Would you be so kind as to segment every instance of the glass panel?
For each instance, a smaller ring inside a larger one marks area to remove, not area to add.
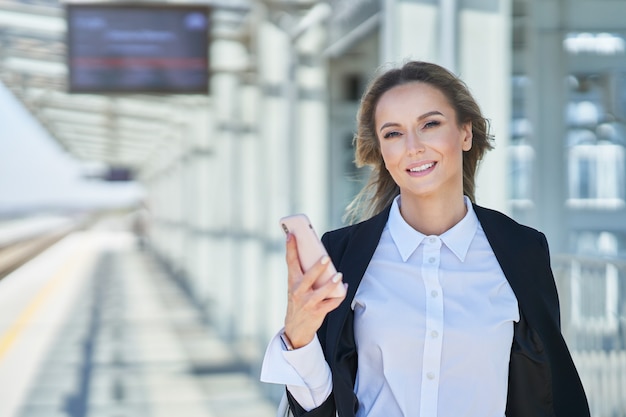
[[[568,97],[566,108],[566,139],[568,174],[568,206],[574,208],[587,208],[610,209],[626,207],[626,128],[624,124],[625,117],[626,75],[623,60],[625,49],[625,41],[621,35],[602,33],[569,33],[564,40],[564,47],[569,56]],[[599,60],[604,62],[603,66],[598,65]]]
[[[532,174],[535,151],[529,143],[532,132],[532,125],[526,114],[526,91],[529,81],[527,76],[521,75],[514,75],[512,78],[512,108],[511,139],[508,155],[510,168],[509,175],[509,197],[512,203],[516,207],[523,207],[531,204],[532,194]]]

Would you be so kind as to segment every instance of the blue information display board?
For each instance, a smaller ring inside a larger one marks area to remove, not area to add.
[[[69,91],[75,93],[144,93],[148,92],[181,94],[190,93],[207,94],[208,79],[209,9],[205,6],[94,4],[67,4]]]

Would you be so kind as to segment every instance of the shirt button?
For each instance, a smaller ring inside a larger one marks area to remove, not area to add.
[[[436,259],[433,257],[431,257],[428,259],[429,263],[434,263]]]
[[[431,333],[431,337],[433,338],[437,338],[439,334],[436,330],[433,330]]]
[[[434,299],[435,298],[438,296],[438,291],[434,290],[431,291],[431,295]]]
[[[428,372],[427,375],[426,375],[429,380],[433,380],[435,378],[435,374],[432,372]]]
[[[436,242],[436,238],[432,237],[430,239],[429,237],[429,241],[430,243],[434,243]]]

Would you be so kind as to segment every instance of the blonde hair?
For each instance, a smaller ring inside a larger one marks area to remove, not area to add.
[[[380,97],[391,88],[404,84],[415,82],[423,82],[441,91],[455,110],[459,126],[467,122],[472,122],[472,148],[463,152],[463,191],[474,203],[475,177],[478,164],[486,152],[492,148],[492,138],[489,132],[489,121],[484,118],[478,105],[464,82],[445,68],[435,64],[425,62],[411,61],[398,68],[384,72],[372,80],[362,97],[357,117],[357,131],[353,140],[355,148],[355,162],[358,168],[370,166],[372,169],[367,183],[346,209],[346,220],[351,223],[371,217],[386,208],[401,191],[385,167],[375,129],[375,111]]]

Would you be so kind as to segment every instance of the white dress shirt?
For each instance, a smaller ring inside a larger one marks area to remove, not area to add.
[[[440,236],[425,236],[408,225],[399,212],[399,196],[394,202],[381,239],[351,304],[355,314],[354,331],[358,356],[358,366],[355,389],[359,404],[358,416],[408,416],[433,417],[437,416],[502,417],[505,411],[508,382],[508,368],[513,332],[513,322],[520,320],[517,301],[499,265],[469,201],[466,197],[467,214],[458,224]],[[320,405],[332,391],[330,368],[324,359],[319,341],[315,338],[307,347],[285,352],[278,337],[269,346],[264,360],[261,378],[266,382],[286,384],[291,393],[303,408],[311,409]]]

